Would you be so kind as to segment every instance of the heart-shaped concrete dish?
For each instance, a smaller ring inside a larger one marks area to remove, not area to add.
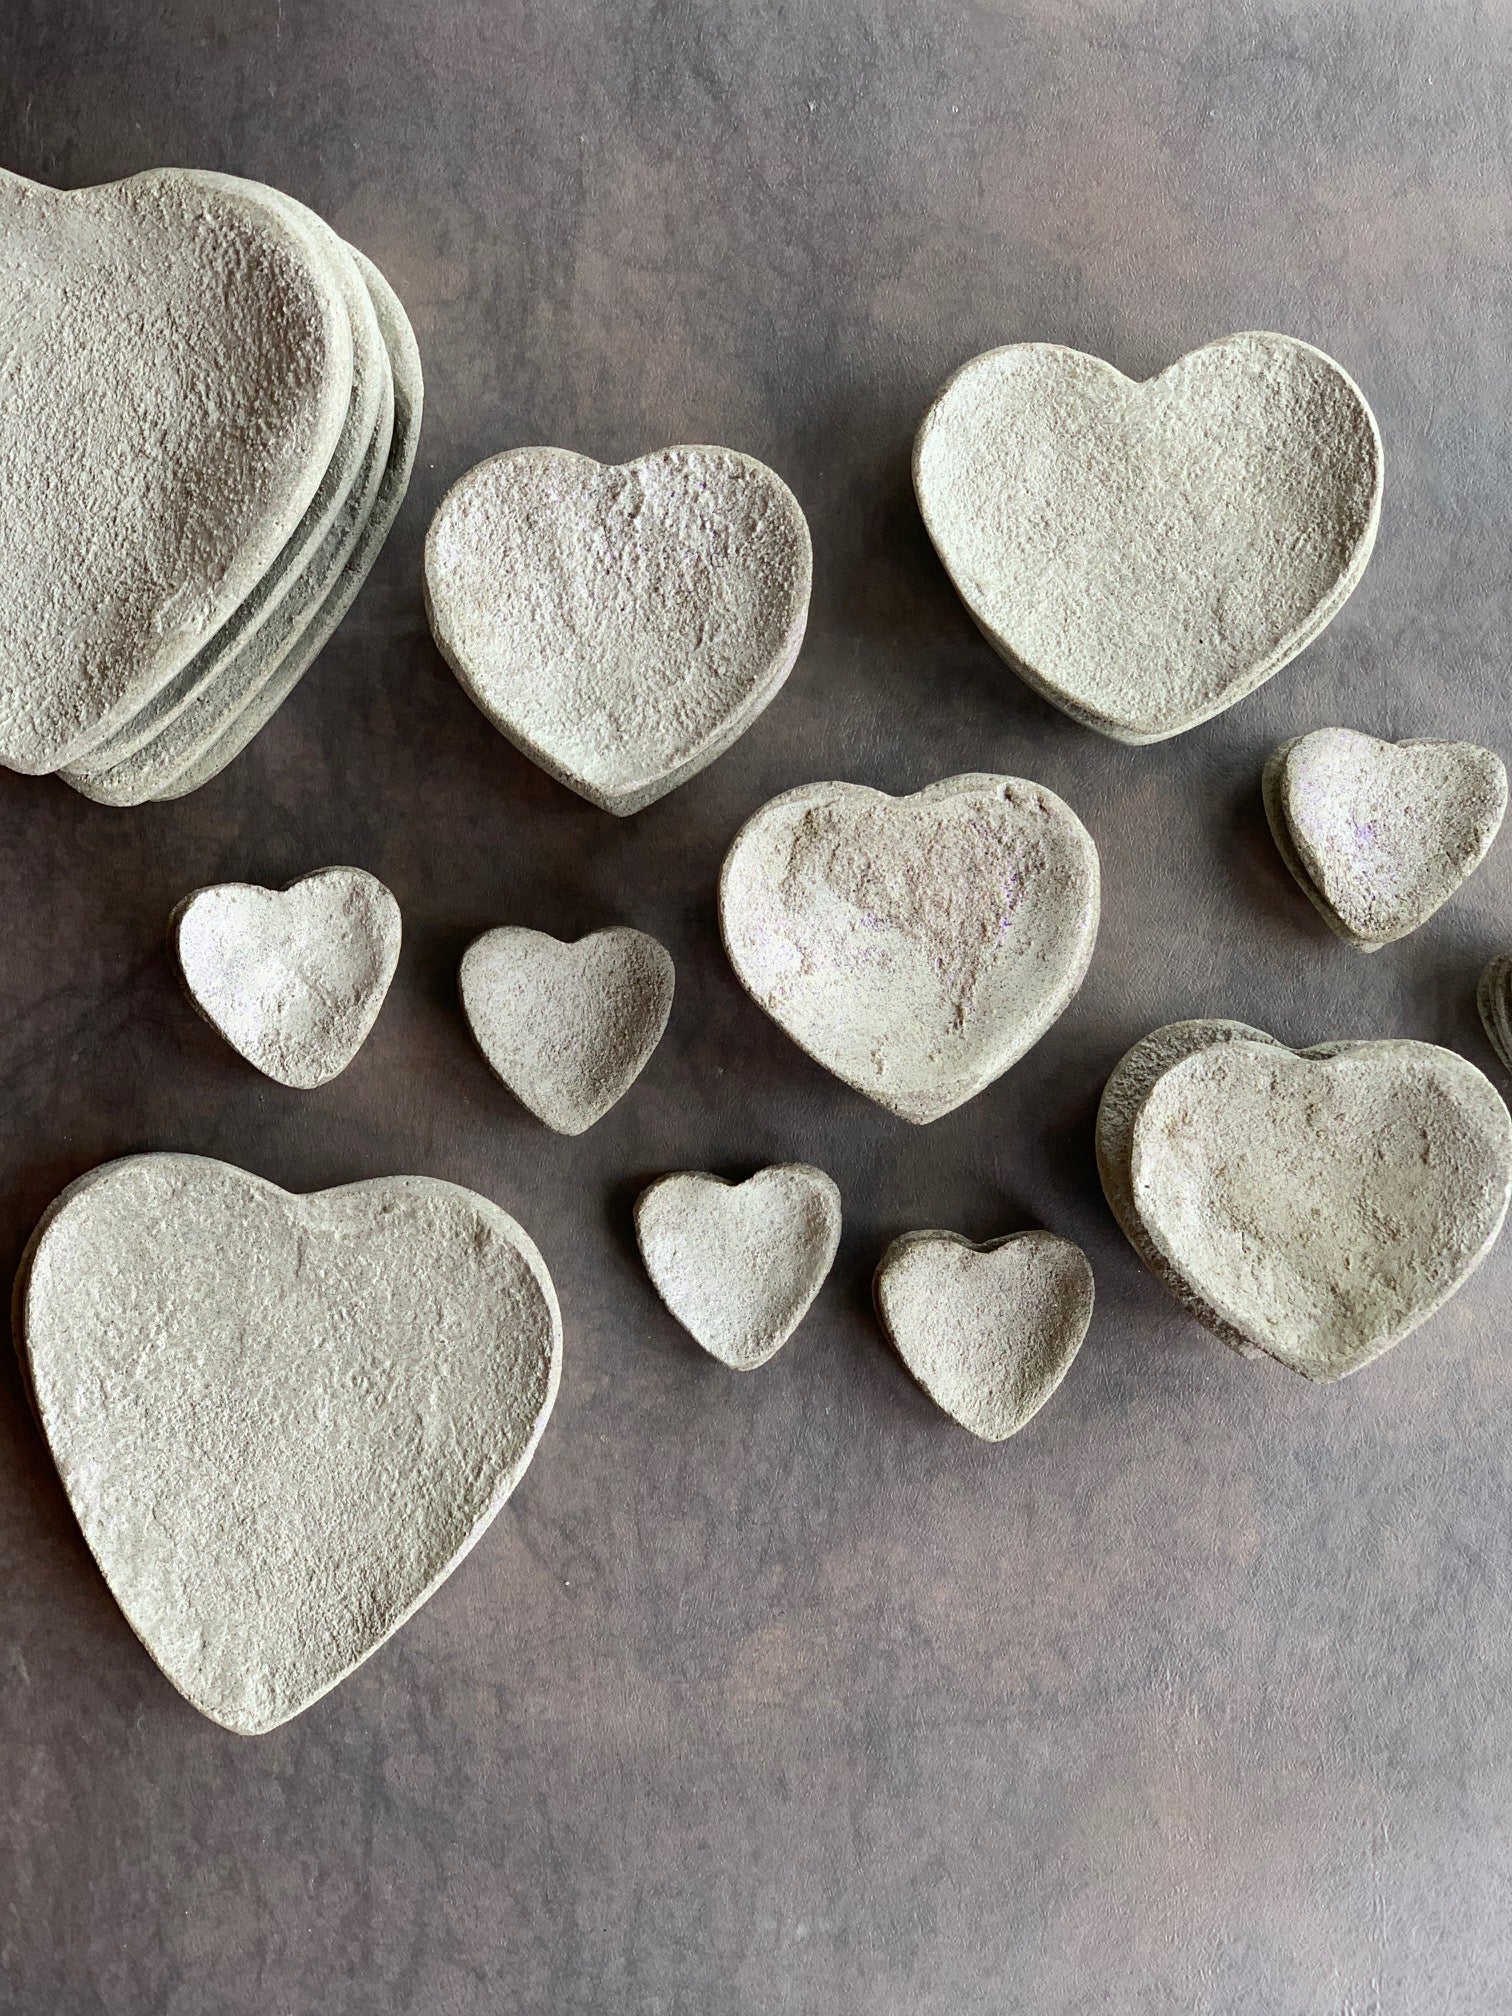
[[[302,1711],[345,1677],[420,1606],[481,1536],[524,1473],[549,1417],[559,1379],[562,1324],[542,1257],[515,1221],[486,1199],[444,1182],[398,1176],[300,1197],[226,1164],[184,1155],[143,1155],[105,1166],[62,1193],[38,1227],[17,1288],[21,1346],[38,1416],[83,1534],[128,1621],[167,1678],[205,1715],[236,1733],[263,1733]]]
[[[495,457],[466,473],[442,501],[424,551],[427,606],[436,644],[479,709],[525,754],[570,789],[615,814],[633,814],[688,779],[731,745],[775,695],[790,671],[802,641],[812,580],[808,526],[794,496],[772,470],[748,456],[720,447],[674,447],[617,467],[554,448],[526,448]]]
[[[1146,382],[1131,381],[1103,360],[1052,344],[1019,344],[992,351],[962,366],[938,395],[918,432],[914,462],[916,493],[929,534],[968,609],[991,643],[1045,697],[1083,724],[1126,742],[1147,743],[1175,735],[1234,705],[1317,637],[1358,583],[1375,541],[1382,485],[1382,448],[1375,421],[1358,387],[1336,363],[1311,346],[1277,334],[1245,333],[1206,345]]]
[[[1512,1188],[1512,1118],[1485,1076],[1455,1053],[1412,1041],[1360,1042],[1297,1054],[1273,1043],[1237,1039],[1196,1051],[1169,1066],[1151,1086],[1134,1122],[1130,1167],[1133,1208],[1161,1257],[1223,1321],[1280,1362],[1314,1380],[1331,1380],[1355,1371],[1415,1329],[1458,1289],[1484,1258],[1501,1229]]]
[[[217,633],[267,573],[306,514],[329,465],[351,405],[353,356],[351,325],[314,235],[293,215],[247,185],[221,189],[168,169],[101,188],[63,192],[0,176],[0,321],[5,328],[7,387],[0,420],[0,763],[25,772],[47,771],[78,760],[127,721]]]
[[[914,1232],[891,1242],[874,1276],[873,1295],[880,1322],[911,1373],[934,1402],[973,1434],[988,1441],[1001,1441],[1021,1430],[1057,1389],[1084,1339],[1094,1306],[1092,1269],[1076,1244],[1038,1229],[978,1245],[950,1232]]]
[[[794,1164],[770,1166],[738,1185],[703,1172],[682,1172],[661,1178],[640,1195],[635,1208],[636,1234],[647,1273],[670,1312],[704,1349],[732,1369],[747,1371],[766,1363],[788,1339],[808,1309],[833,1264],[841,1227],[841,1197],[831,1178],[813,1167]]]
[[[175,911],[169,930],[184,985],[194,1005],[234,1049],[264,1074],[287,1086],[309,1090],[333,1079],[350,1063],[372,1028],[396,968],[402,938],[399,905],[381,882],[361,869],[338,867],[314,872],[277,891],[250,884],[218,884],[193,892]]]
[[[562,1134],[578,1135],[609,1111],[632,1085],[658,1045],[670,1014],[675,980],[672,958],[654,937],[626,927],[608,927],[571,944],[523,927],[499,927],[472,942],[460,963],[459,988],[464,1012],[477,1043],[495,1074],[545,1125]]]
[[[979,1092],[1021,1056],[1061,1014],[1082,982],[1095,942],[1099,910],[1099,863],[1093,840],[1066,803],[1040,785],[1014,778],[967,774],[902,798],[843,782],[804,786],[768,802],[742,828],[725,859],[720,886],[720,919],[727,952],[743,985],[795,1042],[840,1079],[912,1122],[931,1122]]]
[[[1474,744],[1421,740],[1391,743],[1345,728],[1323,728],[1289,741],[1272,754],[1263,776],[1263,799],[1276,844],[1298,884],[1333,930],[1362,952],[1376,950],[1418,929],[1450,898],[1484,858],[1502,823],[1508,801],[1507,775],[1499,756]]]

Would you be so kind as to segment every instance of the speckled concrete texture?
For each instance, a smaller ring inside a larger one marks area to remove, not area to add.
[[[374,0],[359,12],[323,1],[13,0],[0,13],[0,160],[45,181],[92,184],[170,160],[257,176],[304,200],[387,273],[412,316],[426,366],[426,426],[409,496],[352,612],[246,755],[190,798],[129,812],[89,805],[59,782],[0,774],[1,1217],[12,1263],[51,1197],[108,1157],[146,1148],[212,1154],[302,1193],[402,1170],[453,1180],[501,1204],[536,1238],[562,1300],[565,1373],[548,1432],[510,1507],[405,1629],[290,1726],[251,1742],[217,1731],[164,1684],[100,1582],[9,1365],[0,1368],[0,2001],[29,2016],[539,2016],[540,2010],[671,2016],[1210,2016],[1503,2016],[1512,1992],[1512,1586],[1508,1586],[1511,1239],[1420,1332],[1358,1376],[1322,1387],[1227,1351],[1140,1264],[1100,1192],[1093,1138],[1101,1087],[1132,1043],[1177,1019],[1232,1017],[1287,1042],[1401,1036],[1456,1048],[1508,1089],[1475,1013],[1477,975],[1512,944],[1512,849],[1505,839],[1427,925],[1368,959],[1336,939],[1292,880],[1269,837],[1257,781],[1273,748],[1323,723],[1507,749],[1512,18],[1468,0],[1282,0],[1142,8],[1068,0],[923,6],[916,0]],[[1143,380],[1227,330],[1284,329],[1347,364],[1380,421],[1388,471],[1376,552],[1350,600],[1287,669],[1207,725],[1140,749],[1080,729],[1018,679],[977,630],[931,547],[911,491],[911,443],[933,395],[963,360],[1009,342],[1063,342]],[[454,476],[507,446],[547,442],[620,464],[672,441],[731,442],[784,476],[812,527],[815,580],[804,646],[778,698],[714,765],[627,821],[557,785],[484,723],[429,640],[420,579],[425,528]],[[1078,996],[1028,1054],[975,1100],[915,1129],[812,1063],[739,987],[717,935],[719,864],[749,814],[796,784],[839,777],[900,795],[969,770],[1035,778],[1077,810],[1102,857],[1100,942]],[[322,861],[376,872],[403,906],[406,944],[382,1015],[348,1070],[317,1092],[283,1093],[243,1065],[183,1001],[162,924],[184,891],[233,877],[278,887]],[[979,1241],[1042,1225],[1088,1253],[1098,1304],[1071,1373],[1024,1433],[991,1447],[946,1422],[879,1331],[869,1285],[892,1239],[930,1225]],[[505,919],[573,941],[615,919],[654,934],[677,962],[675,1012],[632,1092],[583,1136],[557,1138],[505,1094],[470,1038],[455,992],[465,946]],[[837,1262],[795,1337],[749,1377],[710,1361],[660,1303],[638,1260],[633,1200],[670,1169],[740,1177],[794,1159],[828,1171],[845,1199]]]

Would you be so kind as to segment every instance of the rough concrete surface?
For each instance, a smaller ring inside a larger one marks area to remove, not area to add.
[[[739,833],[721,870],[719,904],[725,946],[743,986],[804,1050],[846,1082],[915,1124],[931,1122],[980,1092],[1036,1042],[1073,999],[1093,953],[1099,913],[1098,850],[1073,810],[1052,792],[1025,779],[970,775],[946,779],[899,800],[864,786],[836,783],[800,786],[761,808]]]
[[[402,927],[400,909],[390,890],[363,869],[336,867],[311,872],[279,891],[237,882],[196,890],[177,907],[169,924],[173,948],[190,1001],[227,1042],[261,1072],[286,1086],[309,1090],[329,1082],[349,1065],[372,1029],[398,964]]]
[[[1168,738],[1237,703],[1316,638],[1349,596],[1371,555],[1379,519],[1383,461],[1380,434],[1366,400],[1345,370],[1312,346],[1275,333],[1241,333],[1201,347],[1144,383],[1133,383],[1107,361],[1048,343],[1009,344],[963,364],[939,394],[918,432],[914,465],[918,502],[940,556],[984,633],[1042,694],[1087,725],[1133,744]]]
[[[1084,1339],[1094,1308],[1094,1280],[1085,1256],[1073,1242],[1034,1229],[977,1245],[950,1232],[913,1232],[894,1240],[880,1260],[872,1289],[878,1317],[911,1373],[939,1407],[984,1441],[1001,1441],[1023,1429],[1059,1386]]]
[[[1282,858],[1326,922],[1358,950],[1373,951],[1420,928],[1455,892],[1486,856],[1505,816],[1508,790],[1505,766],[1494,752],[1470,743],[1422,740],[1393,744],[1348,728],[1323,728],[1291,740],[1269,758],[1261,783],[1265,807]]]
[[[13,0],[0,10],[0,161],[50,183],[97,184],[170,160],[259,177],[306,202],[387,273],[412,317],[426,368],[425,433],[393,534],[316,666],[239,759],[191,797],[126,812],[0,772],[0,1071],[6,1123],[0,1214],[12,1266],[50,1198],[107,1158],[148,1148],[215,1155],[303,1194],[402,1170],[457,1182],[501,1204],[540,1244],[564,1310],[564,1381],[530,1474],[484,1539],[400,1633],[290,1725],[252,1742],[219,1732],[163,1682],[100,1580],[28,1411],[19,1373],[0,1364],[0,2002],[48,2016],[540,2016],[541,2010],[641,2016],[1504,2016],[1512,1991],[1512,1699],[1510,1238],[1423,1329],[1358,1376],[1322,1387],[1224,1349],[1139,1262],[1099,1188],[1094,1123],[1108,1074],[1138,1038],[1183,1018],[1234,1018],[1296,1046],[1327,1037],[1407,1037],[1456,1048],[1508,1091],[1474,1005],[1481,968],[1512,945],[1508,838],[1421,930],[1366,959],[1335,938],[1292,881],[1269,835],[1256,781],[1271,749],[1323,723],[1507,749],[1512,341],[1512,19],[1466,0],[1256,0],[1254,5],[633,0],[222,1]],[[911,488],[910,445],[934,395],[963,360],[1011,342],[1061,342],[1143,381],[1227,330],[1283,329],[1345,363],[1378,416],[1388,467],[1377,549],[1349,602],[1287,669],[1207,725],[1139,749],[1081,729],[1015,677],[973,623],[927,538]],[[815,577],[804,646],[778,698],[713,765],[627,821],[548,779],[483,721],[429,640],[420,576],[426,526],[456,476],[504,448],[549,442],[620,465],[671,441],[731,442],[783,475],[811,525]],[[911,1127],[810,1060],[740,988],[717,934],[719,865],[747,817],[796,784],[837,777],[899,795],[969,770],[1035,778],[1077,811],[1102,858],[1099,944],[1076,999],[1011,1071],[930,1127]],[[317,863],[351,861],[379,875],[404,908],[400,969],[366,1045],[329,1086],[296,1095],[252,1072],[184,1003],[162,924],[185,890],[235,878],[277,888]],[[994,1448],[946,1422],[879,1331],[869,1286],[891,1240],[930,1225],[979,1241],[1042,1225],[1087,1252],[1098,1304],[1073,1370],[1027,1430]],[[506,919],[570,942],[616,919],[656,936],[677,963],[675,1011],[630,1096],[574,1140],[549,1133],[493,1078],[458,1009],[456,969],[471,940]],[[637,1256],[633,1199],[667,1170],[743,1175],[794,1159],[829,1171],[845,1200],[836,1264],[791,1343],[750,1377],[709,1360],[660,1302]]]
[[[438,647],[484,715],[549,773],[602,808],[624,815],[641,810],[721,755],[773,698],[791,670],[804,635],[812,578],[811,542],[803,511],[784,481],[760,462],[728,448],[680,445],[615,468],[558,448],[514,448],[461,475],[436,512],[424,549],[427,609]]]
[[[751,1371],[767,1363],[800,1324],[833,1264],[842,1227],[839,1189],[824,1172],[802,1164],[767,1167],[737,1185],[705,1172],[677,1172],[657,1180],[636,1201],[634,1226],[644,1265],[659,1294],[677,1320],[709,1354],[737,1371]]]
[[[39,1420],[79,1524],[126,1618],[162,1671],[200,1712],[237,1734],[262,1734],[296,1715],[345,1677],[419,1607],[479,1539],[523,1475],[546,1424],[560,1379],[561,1319],[550,1277],[534,1244],[498,1206],[455,1185],[401,1176],[299,1198],[234,1167],[191,1155],[126,1157],[77,1181],[44,1214],[18,1285],[19,1336]]]
[[[459,970],[459,996],[472,1033],[496,1075],[545,1124],[561,1134],[578,1135],[609,1111],[634,1083],[662,1038],[671,1009],[676,976],[667,950],[646,934],[626,927],[608,927],[568,946],[544,933],[508,926],[490,930],[468,947]]]

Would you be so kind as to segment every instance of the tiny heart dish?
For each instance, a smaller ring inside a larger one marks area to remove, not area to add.
[[[996,1443],[1020,1431],[1060,1385],[1084,1339],[1093,1312],[1094,1284],[1090,1265],[1075,1243],[1038,1229],[978,1245],[950,1232],[913,1232],[894,1241],[885,1252],[874,1276],[873,1297],[880,1321],[913,1377],[935,1403],[974,1435]]]
[[[1476,744],[1422,740],[1389,743],[1352,730],[1331,726],[1288,741],[1273,753],[1263,773],[1262,796],[1277,848],[1299,886],[1335,933],[1360,951],[1372,952],[1417,930],[1453,895],[1483,860],[1501,826],[1509,796],[1506,770],[1497,754]]]
[[[431,628],[439,650],[479,709],[531,760],[588,801],[619,815],[637,812],[690,778],[728,748],[773,698],[793,667],[805,630],[812,574],[809,528],[795,497],[774,471],[752,458],[721,447],[682,446],[612,467],[557,448],[525,448],[497,456],[466,473],[440,503],[425,545],[425,588]]]
[[[661,1178],[640,1195],[635,1208],[636,1233],[644,1264],[655,1288],[674,1317],[709,1354],[735,1370],[747,1371],[765,1364],[789,1338],[808,1309],[833,1264],[842,1225],[839,1189],[825,1173],[804,1164],[767,1167],[738,1185],[704,1172],[681,1172]]]
[[[382,883],[361,869],[337,867],[314,872],[277,891],[250,884],[217,884],[194,892],[179,905],[170,923],[171,940],[186,991],[197,1010],[241,1056],[274,1081],[302,1090],[322,1086],[347,1067],[372,1028],[393,976],[400,951],[401,919],[397,901]]]
[[[927,531],[967,608],[992,645],[1047,699],[1083,724],[1122,741],[1147,744],[1178,734],[1230,707],[1275,673],[1320,633],[1359,582],[1376,538],[1384,468],[1378,428],[1361,391],[1339,365],[1311,346],[1277,334],[1243,333],[1206,345],[1144,383],[1131,380],[1101,359],[1049,343],[1014,344],[972,359],[949,380],[926,415],[915,444],[914,483]]]
[[[802,786],[767,803],[741,828],[724,862],[719,895],[721,929],[734,970],[749,993],[801,1048],[842,1080],[913,1123],[932,1122],[984,1089],[1041,1037],[1073,999],[1091,958],[1099,916],[1099,862],[1094,842],[1070,807],[1043,786],[1021,779],[969,774],[942,781],[906,798],[843,782]]]

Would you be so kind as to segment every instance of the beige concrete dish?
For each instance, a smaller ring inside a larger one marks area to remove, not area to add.
[[[1361,951],[1373,951],[1418,929],[1451,897],[1482,861],[1500,828],[1507,806],[1507,775],[1499,756],[1474,744],[1424,740],[1390,743],[1344,728],[1323,728],[1285,743],[1268,759],[1261,790],[1274,839],[1296,881],[1336,934]]]
[[[1320,351],[1286,336],[1248,332],[1205,345],[1141,384],[1098,358],[1048,343],[1015,344],[972,359],[949,380],[927,413],[915,443],[914,484],[927,529],[965,604],[991,643],[1046,698],[1085,725],[1130,743],[1164,740],[1216,715],[1255,689],[1315,638],[1355,588],[1369,558],[1378,525],[1384,459],[1375,419],[1353,379]]]
[[[172,944],[186,990],[196,1008],[238,1053],[275,1082],[303,1090],[326,1084],[348,1066],[372,1028],[396,968],[401,942],[400,906],[380,881],[359,868],[334,867],[314,872],[277,891],[248,884],[219,884],[195,891],[178,906],[169,925]]]
[[[527,448],[496,456],[465,474],[441,502],[424,550],[427,606],[437,646],[478,708],[525,754],[569,788],[614,814],[633,814],[688,779],[728,748],[773,698],[791,670],[805,630],[812,572],[809,532],[800,506],[775,472],[748,456],[720,447],[681,446],[614,467],[556,448]]]
[[[1095,1294],[1092,1271],[1080,1247],[1052,1233],[1035,1229],[978,1245],[950,1232],[924,1231],[903,1235],[887,1248],[874,1276],[873,1295],[880,1322],[912,1375],[939,1407],[980,1439],[997,1442],[1019,1432],[1049,1399],[1069,1369],[1090,1324]]]
[[[644,1069],[665,1030],[673,999],[674,969],[670,955],[652,936],[626,927],[610,927],[571,944],[523,927],[499,927],[474,940],[463,957],[458,978],[462,1006],[475,1039],[496,1076],[547,1126],[565,1135],[581,1134],[614,1106]]]
[[[747,1371],[766,1363],[794,1332],[833,1264],[842,1225],[839,1189],[825,1173],[803,1164],[769,1166],[739,1185],[699,1171],[663,1176],[640,1195],[635,1208],[636,1233],[644,1264],[656,1290],[675,1318],[708,1353],[733,1369]]]
[[[315,237],[296,217],[251,188],[212,188],[188,174],[165,169],[99,189],[62,192],[0,176],[0,231],[5,247],[0,313],[6,329],[7,391],[0,415],[0,764],[35,773],[78,761],[124,724],[216,635],[271,568],[307,513],[333,456],[352,402],[351,325]]]
[[[1099,915],[1099,863],[1092,839],[1070,808],[1046,788],[1022,779],[969,775],[944,780],[906,798],[843,782],[804,786],[768,802],[740,830],[726,858],[720,882],[720,918],[726,949],[741,983],[797,1044],[842,1080],[911,1122],[931,1122],[981,1091],[1041,1037],[1074,997],[1091,958]]]
[[[117,1603],[161,1671],[200,1712],[238,1734],[263,1733],[304,1710],[361,1663],[422,1604],[480,1538],[527,1469],[555,1399],[560,1373],[561,1319],[546,1265],[520,1226],[490,1201],[442,1181],[401,1176],[298,1197],[230,1165],[181,1155],[143,1155],[105,1166],[66,1191],[45,1216],[18,1287],[25,1355],[40,1422],[74,1513]]]
[[[1453,1052],[1411,1041],[1359,1042],[1307,1054],[1241,1038],[1198,1051],[1171,1064],[1152,1085],[1135,1119],[1129,1169],[1134,1209],[1161,1257],[1222,1319],[1278,1361],[1314,1380],[1334,1380],[1360,1368],[1420,1325],[1465,1282],[1500,1233],[1512,1187],[1512,1118],[1485,1076]]]

